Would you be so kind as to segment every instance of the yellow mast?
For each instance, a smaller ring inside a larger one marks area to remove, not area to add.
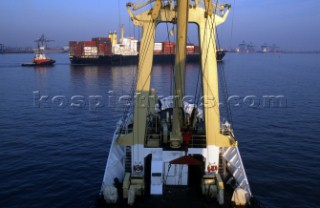
[[[174,74],[175,80],[174,87],[174,95],[173,118],[173,126],[172,131],[170,137],[170,147],[177,148],[181,147],[182,139],[181,133],[181,129],[184,125],[183,117],[182,112],[183,114],[183,98],[185,94],[185,73],[186,53],[186,49],[188,22],[188,16],[189,0],[184,0],[180,1],[177,1],[177,24],[176,47],[175,63]]]

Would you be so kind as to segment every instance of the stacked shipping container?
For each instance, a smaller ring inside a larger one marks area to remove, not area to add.
[[[118,44],[116,41],[116,33],[112,33],[108,35],[111,37],[96,37],[89,41],[79,41],[81,42],[71,41],[69,43],[70,49],[69,56],[71,63],[76,64],[121,64],[128,63],[130,64],[138,62],[138,51],[140,51],[140,42],[133,38],[122,38]],[[154,63],[162,63],[165,61],[174,61],[175,51],[175,42],[158,42],[154,44]],[[199,46],[192,44],[187,44],[186,48],[187,58],[187,62],[199,62]],[[218,52],[216,58],[221,61],[226,52]],[[111,42],[114,41],[115,43]]]
[[[166,54],[174,54],[175,52],[175,43],[173,42],[163,42],[163,53]]]
[[[154,52],[155,54],[159,54],[163,52],[163,43],[155,43],[154,46]]]
[[[92,38],[92,41],[79,41],[81,42],[71,41],[69,42],[70,50],[70,56],[100,56],[111,55],[115,53],[118,55],[119,51],[115,51],[115,49],[113,49],[112,43],[110,38],[106,37],[95,37],[97,38]],[[154,53],[157,54],[174,54],[175,52],[175,43],[173,42],[159,42],[154,44]],[[194,45],[195,44],[187,44],[186,48],[187,54],[199,53],[199,47]],[[135,45],[131,44],[127,46],[136,50],[140,50],[140,43],[139,41],[137,45],[134,41]],[[125,39],[124,42],[129,41],[129,39]],[[118,45],[121,46],[123,45]]]
[[[87,56],[97,56],[98,52],[97,48],[96,43],[95,41],[84,41],[79,43],[82,44],[83,51],[82,55]]]
[[[79,41],[81,42],[71,41],[69,42],[70,52],[70,56],[94,56],[103,55],[101,56],[107,55],[111,55],[112,53],[112,46],[110,38],[103,37],[100,37],[96,38],[92,38],[92,41]]]
[[[193,54],[195,52],[195,48],[194,44],[187,44],[186,49],[186,53],[189,54]]]
[[[175,43],[173,42],[162,42],[160,43],[155,43],[154,46],[154,53],[157,54],[174,54],[175,52]],[[186,48],[186,52],[189,54],[192,54],[196,52],[196,48],[197,48],[197,52],[199,52],[198,47],[193,44],[187,44]]]
[[[124,56],[132,55],[137,56],[138,54],[138,42],[136,39],[132,38],[122,38],[119,44],[112,44],[112,50],[113,54],[120,55],[126,55]]]

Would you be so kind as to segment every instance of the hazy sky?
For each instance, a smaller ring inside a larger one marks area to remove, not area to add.
[[[0,43],[4,43],[7,46],[35,46],[33,41],[43,33],[50,39],[56,40],[51,46],[60,46],[67,45],[69,40],[88,40],[92,37],[100,36],[104,36],[111,31],[119,30],[120,22],[124,24],[126,29],[127,35],[133,35],[133,26],[130,22],[124,5],[130,0],[15,0],[0,0]],[[219,37],[223,47],[235,47],[243,40],[253,43],[258,46],[264,43],[275,44],[284,49],[294,49],[298,50],[303,49],[310,50],[315,49],[320,50],[320,43],[319,39],[320,35],[320,0],[228,0],[233,6],[227,22],[219,28]],[[196,37],[192,34],[190,38],[192,40]]]

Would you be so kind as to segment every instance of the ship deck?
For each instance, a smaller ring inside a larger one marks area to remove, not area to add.
[[[138,199],[135,207],[148,208],[152,207],[155,208],[181,207],[186,207],[184,208],[191,207],[189,208],[200,207],[198,208],[220,207],[216,200],[210,199],[202,195],[200,189],[187,187],[188,186],[164,186],[164,194],[161,196],[150,196]]]
[[[219,205],[216,199],[211,199],[203,195],[202,195],[200,187],[179,186],[175,186],[165,185],[163,191],[164,191],[163,195],[159,196],[155,195],[146,195],[137,197],[133,206],[129,206],[127,203],[127,199],[123,199],[122,197],[118,199],[118,203],[113,205],[111,204],[106,204],[101,195],[95,208],[104,208],[109,207],[114,208],[127,207],[148,208],[152,207],[153,208],[167,208],[174,207],[195,208],[193,207],[202,208],[222,208],[231,207],[231,196],[232,190],[227,187],[225,194],[225,205]],[[118,193],[121,195],[123,193]]]

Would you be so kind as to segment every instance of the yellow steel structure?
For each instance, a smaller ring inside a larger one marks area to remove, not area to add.
[[[178,147],[181,140],[181,134],[180,130],[183,124],[178,108],[183,106],[182,99],[184,95],[184,73],[186,54],[185,50],[187,31],[187,23],[195,23],[199,30],[202,74],[204,114],[207,145],[222,147],[236,146],[237,142],[233,138],[220,133],[220,116],[219,105],[218,82],[218,76],[216,56],[216,40],[215,42],[216,27],[225,21],[228,15],[230,7],[225,5],[227,8],[224,14],[220,15],[215,12],[218,8],[213,5],[211,1],[205,0],[205,8],[201,7],[196,0],[194,4],[189,4],[189,1],[185,0],[177,1],[179,5],[179,9],[170,3],[163,5],[161,0],[157,0],[154,4],[154,8],[135,16],[131,10],[132,4],[127,4],[127,9],[131,18],[135,25],[142,27],[142,35],[139,58],[135,105],[134,110],[134,125],[132,134],[120,136],[118,140],[118,144],[128,145],[137,144],[143,145],[146,137],[147,116],[153,106],[149,106],[150,85],[151,77],[156,26],[162,22],[176,23],[180,21],[177,30],[177,36],[176,45],[177,43],[175,70],[175,91],[176,102],[173,117],[174,129],[170,136],[172,137],[171,146]]]
[[[170,137],[170,146],[173,148],[177,148],[181,147],[182,140],[181,129],[183,126],[183,117],[181,108],[183,108],[183,98],[185,94],[185,75],[186,53],[187,31],[188,26],[187,21],[188,23],[188,13],[189,1],[179,1],[177,7],[177,24],[176,47],[175,66],[174,75],[175,79],[174,86],[174,95],[173,118],[173,124],[172,131]]]

